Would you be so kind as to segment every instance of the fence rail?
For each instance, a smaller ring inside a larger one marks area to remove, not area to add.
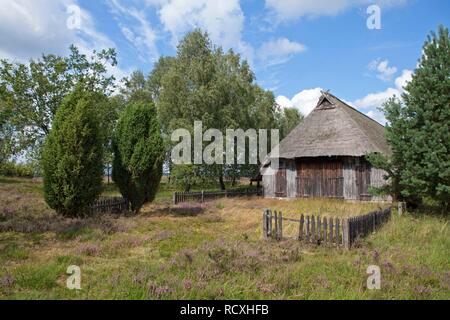
[[[391,207],[387,209],[371,212],[361,216],[346,218],[332,218],[301,214],[299,219],[295,219],[283,217],[283,213],[266,209],[263,214],[263,237],[267,239],[272,238],[279,240],[286,238],[290,238],[309,243],[320,245],[330,245],[343,246],[349,249],[358,239],[362,238],[375,231],[389,220],[391,216]]]
[[[128,201],[121,197],[100,197],[99,199],[95,200],[93,204],[88,207],[89,213],[93,214],[96,213],[120,213],[129,209]]]
[[[262,188],[253,189],[217,191],[211,191],[189,192],[173,192],[173,200],[174,204],[193,201],[198,202],[204,202],[207,200],[228,197],[228,198],[237,197],[262,196],[263,194]]]

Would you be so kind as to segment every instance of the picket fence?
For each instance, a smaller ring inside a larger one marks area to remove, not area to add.
[[[173,203],[176,204],[186,202],[204,202],[207,200],[222,198],[227,197],[227,198],[238,197],[261,196],[263,195],[263,191],[261,187],[257,189],[253,188],[251,189],[236,190],[214,191],[187,192],[173,192]]]
[[[263,238],[268,239],[273,238],[279,240],[287,238],[291,238],[308,243],[320,245],[328,245],[343,246],[346,248],[350,248],[360,239],[374,232],[389,220],[392,212],[390,207],[385,209],[372,212],[359,216],[347,218],[331,218],[301,214],[299,219],[295,219],[283,217],[283,213],[266,209],[263,214]]]
[[[102,213],[120,213],[126,211],[128,211],[129,207],[129,203],[125,198],[119,197],[101,197],[93,202],[88,208],[89,214]]]

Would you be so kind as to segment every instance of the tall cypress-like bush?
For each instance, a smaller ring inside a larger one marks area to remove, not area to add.
[[[105,97],[99,93],[86,92],[78,88],[72,93],[65,97],[57,113],[50,132],[45,142],[42,153],[42,163],[45,199],[49,206],[61,214],[68,216],[80,216],[85,214],[85,208],[98,197],[102,189],[103,165],[103,153],[102,136],[99,129],[99,121],[95,107],[99,104],[105,102]]]
[[[159,124],[154,104],[146,102],[133,102],[126,107],[120,118],[115,131],[113,145],[114,156],[113,167],[113,180],[119,188],[124,198],[128,199],[132,210],[137,213],[145,203],[153,201],[159,186],[162,175],[162,168],[165,152]]]

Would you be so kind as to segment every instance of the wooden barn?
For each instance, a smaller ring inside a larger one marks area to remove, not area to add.
[[[273,170],[270,165],[271,154],[261,168],[262,182],[265,197],[279,198],[322,197],[337,198],[355,200],[389,200],[371,196],[368,191],[370,186],[381,186],[386,182],[383,178],[386,172],[374,168],[366,161],[364,156],[368,153],[375,152],[389,154],[390,150],[384,135],[384,127],[377,122],[353,108],[329,93],[323,93],[315,109],[279,144],[279,169]]]

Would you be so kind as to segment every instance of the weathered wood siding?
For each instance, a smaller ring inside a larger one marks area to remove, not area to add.
[[[346,199],[353,200],[357,200],[357,196],[358,192],[356,182],[356,170],[355,172],[356,163],[359,159],[351,158],[344,158],[343,161],[344,188],[344,198]]]
[[[383,177],[387,174],[384,170],[371,167],[371,186],[376,187],[380,187],[386,184],[388,182]],[[372,200],[381,201],[391,201],[393,197],[387,196],[389,197],[372,196]]]
[[[297,195],[300,197],[324,197],[343,198],[343,168],[341,160],[337,158],[322,157],[324,158],[319,158],[299,159],[297,162]]]
[[[387,173],[383,170],[374,168],[366,163],[368,162],[361,158],[346,157],[343,161],[344,163],[344,195],[345,199],[352,200],[368,200],[385,201],[389,201],[391,197],[376,197],[372,196],[371,199],[361,199],[360,195],[360,191],[361,191],[357,182],[357,172],[358,168],[365,164],[367,165],[370,171],[370,186],[376,187],[380,187],[387,183],[382,177]]]
[[[298,159],[296,160],[287,160],[283,162],[283,179],[278,179],[280,183],[286,184],[286,191],[283,197],[292,198],[302,196],[309,196],[342,197],[348,200],[364,200],[387,201],[391,200],[390,197],[372,197],[367,194],[368,185],[376,187],[380,187],[387,182],[382,177],[386,174],[383,170],[372,168],[363,158],[351,157],[343,157],[330,164],[330,160],[322,162],[318,157],[317,162],[310,159],[306,161]],[[264,196],[269,198],[280,197],[276,194],[277,184],[277,174],[268,167],[262,169],[263,179],[262,183],[264,190]],[[308,195],[303,194],[299,188],[311,187],[312,179],[318,179],[316,184],[320,185],[320,193],[316,192]],[[339,181],[339,175],[336,173],[342,171],[341,190],[342,194],[336,191],[340,188],[331,184],[335,181]],[[321,170],[316,170],[316,166],[321,168]],[[325,174],[327,179],[323,179]]]
[[[297,173],[295,160],[288,160],[286,164],[286,178],[287,186],[287,197],[289,198],[293,198],[297,197],[297,185],[296,181]]]

